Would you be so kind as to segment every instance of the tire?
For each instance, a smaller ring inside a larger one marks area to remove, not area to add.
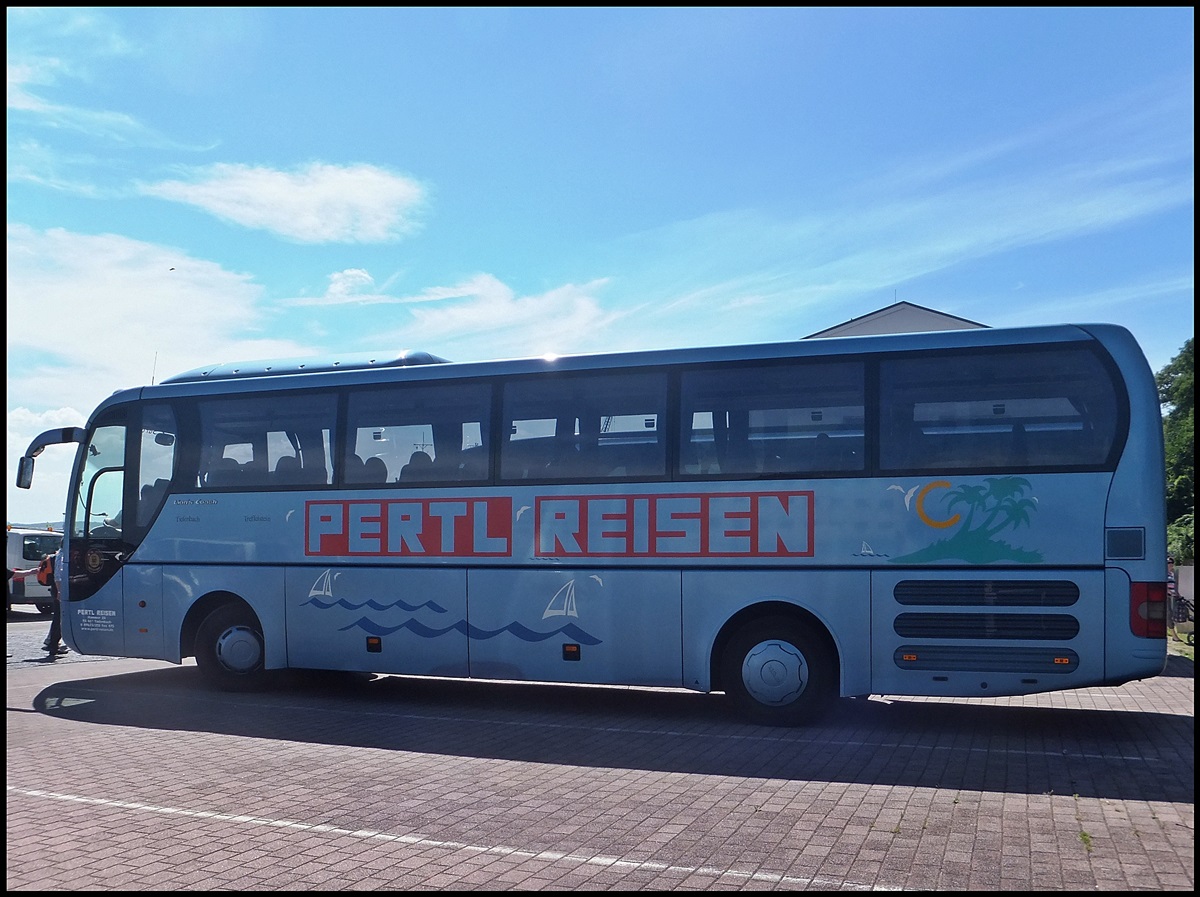
[[[48,615],[53,613],[54,608],[53,604],[47,603],[37,603],[35,606],[39,614]]]
[[[264,640],[259,622],[251,610],[240,604],[225,604],[210,613],[198,627],[194,649],[197,665],[206,682],[222,691],[250,691],[263,687],[266,681]]]
[[[807,625],[783,618],[768,618],[752,622],[738,630],[726,645],[721,659],[721,678],[727,697],[737,712],[752,723],[771,726],[796,726],[814,721],[828,708],[837,692],[837,671],[831,649]]]

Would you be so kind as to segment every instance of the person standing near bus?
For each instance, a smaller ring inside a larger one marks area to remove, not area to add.
[[[41,562],[36,573],[38,582],[49,587],[51,600],[53,607],[49,632],[43,643],[43,648],[48,654],[48,660],[54,660],[59,656],[68,653],[67,647],[61,644],[61,605],[59,599],[59,593],[55,577],[55,570],[56,554],[46,554]]]
[[[1179,595],[1175,567],[1175,562],[1173,556],[1167,556],[1167,617],[1169,634],[1170,638],[1178,638],[1176,631],[1176,623],[1181,622],[1178,618]]]

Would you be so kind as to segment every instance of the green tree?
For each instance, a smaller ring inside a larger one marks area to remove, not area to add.
[[[1189,338],[1174,359],[1155,376],[1163,412],[1167,496],[1168,548],[1180,562],[1194,560],[1194,338]]]

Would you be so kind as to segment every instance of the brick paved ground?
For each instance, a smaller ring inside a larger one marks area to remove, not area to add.
[[[726,717],[715,697],[676,693],[477,685],[388,678],[355,688],[294,677],[267,693],[221,696],[198,688],[195,668],[143,661],[71,659],[51,664],[17,650],[9,659],[7,747],[7,886],[9,890],[376,890],[380,889],[597,890],[1194,890],[1194,669],[1192,660],[1172,656],[1164,676],[1120,687],[993,700],[883,699],[845,701],[825,724],[798,730],[757,729]]]

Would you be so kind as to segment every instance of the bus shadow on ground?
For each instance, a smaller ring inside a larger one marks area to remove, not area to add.
[[[1194,798],[1194,716],[1129,710],[1012,706],[929,698],[841,699],[821,722],[798,728],[770,728],[744,723],[732,716],[722,696],[675,691],[381,677],[289,671],[261,692],[230,694],[204,689],[197,668],[187,666],[57,683],[40,692],[32,709],[58,718],[102,726],[129,727],[574,766],[624,768],[727,776],[1035,794],[1060,794],[1128,800],[1191,802]]]

